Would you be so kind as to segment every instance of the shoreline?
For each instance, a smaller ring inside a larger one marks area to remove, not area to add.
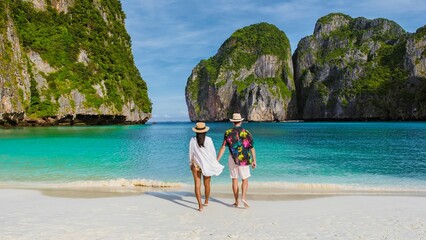
[[[382,188],[374,189],[340,189],[334,185],[336,188],[318,188],[314,189],[310,188],[280,188],[272,186],[250,184],[247,196],[248,200],[281,201],[328,197],[351,196],[368,196],[415,197],[421,197],[426,198],[426,190],[402,189],[386,189]],[[37,191],[46,196],[68,198],[99,198],[135,196],[153,193],[177,193],[187,195],[193,195],[193,185],[189,184],[163,187],[154,186],[127,186],[123,187],[117,186],[74,186],[58,187],[57,185],[49,186],[45,186],[41,185],[37,187],[33,186],[20,186],[0,185],[0,191],[5,190],[18,190]],[[211,194],[222,198],[231,199],[233,198],[230,184],[211,184]],[[201,190],[204,191],[202,186]]]
[[[45,196],[61,198],[102,198],[127,197],[156,194],[176,194],[188,197],[192,197],[195,199],[194,192],[188,189],[159,190],[153,189],[147,189],[143,191],[135,192],[128,192],[106,191],[83,189],[24,189],[31,191],[37,191]],[[399,193],[395,192],[391,193],[320,193],[296,193],[292,192],[279,194],[267,194],[251,193],[250,190],[247,194],[247,199],[251,201],[253,200],[258,201],[289,201],[313,199],[318,198],[341,197],[354,197],[358,196],[367,197],[413,197],[426,198],[426,194],[405,193]],[[214,198],[220,198],[232,201],[233,195],[230,188],[228,192],[215,192],[212,188],[211,196]],[[202,197],[204,197],[203,187],[202,189]]]
[[[25,112],[17,112],[13,113],[6,113],[0,114],[0,126],[4,128],[25,127],[39,127],[62,126],[81,126],[114,125],[129,125],[144,124],[151,118],[151,113],[147,113],[145,117],[138,120],[128,120],[126,115],[116,114],[87,114],[81,113],[75,114],[55,115],[43,117],[31,118],[27,117]]]
[[[197,121],[186,120],[188,121],[152,121],[148,120],[132,121],[123,120],[121,115],[113,116],[115,115],[90,115],[87,119],[81,120],[70,120],[69,116],[62,118],[52,117],[48,117],[36,119],[27,119],[19,121],[0,120],[0,129],[13,129],[25,127],[35,128],[40,127],[46,128],[51,127],[62,127],[85,126],[89,127],[104,126],[118,126],[141,125],[153,125],[165,123],[194,123]],[[297,119],[278,121],[244,121],[245,124],[256,123],[351,123],[349,122],[358,123],[372,123],[377,122],[388,123],[392,122],[407,123],[411,122],[416,123],[426,123],[426,118],[389,119],[383,118],[368,118],[364,119],[360,118],[349,118],[341,119],[325,118],[323,119]],[[230,120],[220,120],[218,121],[204,121],[207,123],[228,123]]]
[[[131,179],[117,178],[119,179],[99,180],[87,180],[64,182],[50,182],[36,181],[30,182],[0,181],[0,189],[16,189],[35,190],[56,195],[61,191],[69,195],[77,195],[80,193],[87,195],[95,194],[108,196],[121,195],[125,196],[143,194],[147,192],[193,192],[193,182],[171,182],[148,179]],[[426,197],[426,189],[422,186],[417,186],[377,185],[342,184],[328,183],[313,183],[291,182],[268,182],[250,181],[248,193],[253,199],[266,200],[276,200],[285,199],[291,196],[312,196],[310,197],[323,196],[413,196]],[[223,197],[232,198],[231,183],[214,182],[211,184],[212,194],[217,194]]]

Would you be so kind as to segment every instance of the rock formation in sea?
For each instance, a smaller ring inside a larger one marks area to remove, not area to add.
[[[147,93],[147,87],[134,63],[130,39],[124,25],[125,15],[122,10],[120,1],[114,0],[93,1],[75,0],[1,0],[0,5],[0,125],[52,125],[145,123],[151,116],[151,103]]]
[[[222,45],[216,55],[206,60],[202,60],[193,70],[187,82],[185,93],[190,119],[194,121],[223,121],[230,118],[233,112],[240,112],[250,121],[283,121],[296,115],[296,107],[295,98],[291,98],[295,92],[295,87],[293,77],[293,66],[289,41],[285,34],[273,25],[265,23],[260,23],[237,30]]]
[[[279,121],[291,119],[304,120],[426,120],[426,26],[419,28],[414,34],[408,33],[395,22],[383,18],[370,20],[362,17],[355,18],[339,13],[333,13],[320,18],[316,23],[313,35],[301,39],[291,59],[289,43],[284,33],[271,24],[262,23],[243,28],[235,32],[220,48],[216,55],[199,63],[193,70],[186,87],[186,100],[191,120],[220,121],[228,119],[233,112],[240,112],[250,121]]]
[[[425,66],[426,39],[424,28],[419,29],[416,34],[409,34],[396,23],[385,19],[352,18],[343,14],[330,14],[319,19],[316,24],[313,35],[303,38],[299,43],[293,57],[298,108],[299,114],[298,118],[306,120],[405,120],[426,119],[426,75]]]

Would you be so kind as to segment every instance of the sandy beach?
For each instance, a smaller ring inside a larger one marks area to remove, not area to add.
[[[195,198],[190,191],[155,191],[136,194],[103,194],[60,191],[45,191],[14,189],[0,189],[0,240],[17,239],[426,239],[426,198],[411,196],[334,196],[284,197],[278,200],[250,200],[251,207],[247,209],[231,207],[232,200],[228,195],[212,196],[210,203],[202,212],[198,212]]]

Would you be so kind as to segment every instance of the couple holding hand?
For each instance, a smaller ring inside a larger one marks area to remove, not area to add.
[[[222,171],[224,167],[219,162],[225,150],[226,146],[228,146],[230,153],[228,160],[228,164],[232,183],[232,188],[235,200],[233,206],[238,207],[239,203],[238,199],[239,195],[238,177],[242,178],[242,196],[241,200],[246,208],[249,207],[246,197],[248,186],[248,179],[251,175],[249,166],[256,167],[256,156],[253,144],[253,139],[250,133],[245,129],[241,127],[243,119],[239,113],[234,113],[230,120],[233,124],[233,128],[229,129],[225,132],[223,142],[218,154],[216,158],[216,152],[211,138],[205,135],[209,129],[204,122],[197,122],[195,127],[191,129],[196,133],[196,137],[191,138],[189,145],[189,154],[190,168],[194,177],[195,191],[195,195],[199,205],[199,211],[202,211],[203,207],[208,205],[210,190],[210,186],[211,176],[218,176]],[[201,202],[201,174],[203,177],[205,192],[205,201],[203,205]]]

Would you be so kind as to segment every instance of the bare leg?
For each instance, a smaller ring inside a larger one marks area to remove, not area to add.
[[[207,176],[203,176],[203,179],[205,191],[205,201],[204,205],[207,206],[209,202],[210,190],[210,188],[211,176],[205,177]]]
[[[249,203],[248,205],[246,198],[246,194],[248,189],[248,178],[242,180],[242,187],[241,185],[242,191],[242,202],[243,202],[245,207],[249,207]]]
[[[236,178],[232,178],[232,188],[235,200],[234,206],[238,207],[238,202],[239,192],[238,179]]]
[[[199,207],[198,211],[199,210],[200,212],[203,208],[203,207],[201,203],[201,173],[200,171],[196,171],[194,167],[191,166],[191,170],[193,175],[194,181],[194,190],[195,194]]]

